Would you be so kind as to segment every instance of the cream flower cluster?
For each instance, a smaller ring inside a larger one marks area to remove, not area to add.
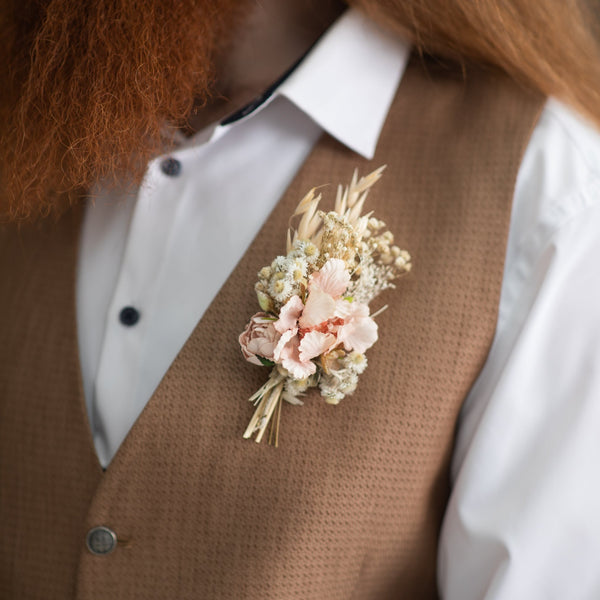
[[[294,295],[303,296],[307,288],[309,274],[315,269],[321,253],[314,243],[304,240],[298,240],[294,245],[292,250],[285,256],[277,256],[270,265],[261,269],[258,274],[258,281],[255,287],[259,303],[262,309],[267,312],[277,312]]]

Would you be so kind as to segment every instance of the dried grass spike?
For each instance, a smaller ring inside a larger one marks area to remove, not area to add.
[[[315,192],[317,188],[315,187],[310,190],[302,199],[297,206],[292,216],[296,216],[305,213],[308,207],[315,197]]]
[[[341,215],[346,211],[347,201],[347,190],[340,184],[338,184],[335,205],[334,211]]]

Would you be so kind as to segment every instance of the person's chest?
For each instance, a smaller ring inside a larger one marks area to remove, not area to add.
[[[95,460],[79,382],[73,287],[76,272],[78,220],[67,214],[59,225],[3,235],[0,268],[9,286],[0,297],[2,322],[0,451],[8,482],[2,496],[3,546],[7,551],[33,532],[20,526],[32,515],[63,513],[66,517],[43,527],[44,540],[64,539],[57,552],[66,573],[59,583],[67,587],[76,573],[81,594],[91,596],[101,576],[104,587],[133,597],[142,580],[151,597],[166,597],[174,584],[182,597],[197,597],[198,591],[237,598],[269,581],[270,598],[295,593],[309,597],[386,597],[399,589],[419,589],[434,597],[437,535],[447,496],[448,467],[458,411],[487,354],[494,333],[514,181],[520,157],[543,100],[528,96],[508,82],[477,73],[466,88],[459,72],[425,71],[413,60],[391,107],[373,162],[360,157],[327,135],[321,138],[181,349],[104,474]],[[364,174],[383,162],[389,166],[368,204],[415,258],[415,269],[389,300],[390,308],[380,316],[381,338],[369,352],[369,364],[353,397],[333,408],[312,394],[305,406],[284,408],[281,445],[276,449],[241,439],[252,409],[246,399],[265,379],[261,368],[244,362],[237,343],[239,332],[256,308],[255,273],[284,249],[289,216],[308,189],[322,182],[345,182],[356,167]],[[107,563],[80,549],[85,530],[107,522],[127,547],[117,548]],[[46,558],[32,551],[15,559],[20,573]],[[156,539],[169,561],[155,561]]]

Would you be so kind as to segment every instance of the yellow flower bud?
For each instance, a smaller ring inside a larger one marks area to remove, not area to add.
[[[257,289],[257,297],[260,308],[265,312],[271,312],[274,307],[273,302],[270,296],[263,292]]]

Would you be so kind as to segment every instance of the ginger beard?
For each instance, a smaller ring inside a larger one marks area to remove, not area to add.
[[[124,180],[139,183],[147,160],[164,149],[164,125],[180,126],[184,124],[194,105],[207,100],[214,77],[216,56],[229,41],[246,3],[238,0],[98,0],[82,2],[78,0],[15,0],[0,10],[0,37],[4,45],[0,77],[4,90],[0,104],[0,219],[32,219],[59,210],[87,191],[94,182],[102,180],[110,184]]]

